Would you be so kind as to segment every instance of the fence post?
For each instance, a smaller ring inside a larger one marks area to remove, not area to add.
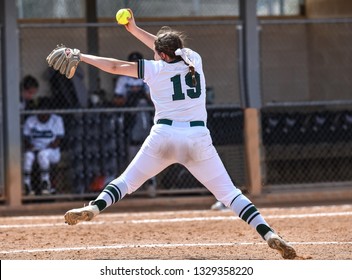
[[[99,55],[99,43],[98,28],[95,26],[91,27],[87,27],[87,48],[88,46],[87,53],[95,55]],[[99,90],[98,85],[99,70],[95,67],[88,67],[88,78],[89,84],[88,91],[90,94],[95,92]],[[89,23],[97,23],[97,0],[86,0],[86,21]],[[87,105],[89,104],[84,104]]]
[[[261,156],[260,109],[262,105],[260,89],[260,66],[259,37],[257,23],[256,0],[240,0],[240,16],[243,28],[240,31],[239,44],[240,66],[241,99],[241,103],[244,110],[244,138],[247,180],[247,184],[250,194],[255,196],[260,195],[262,191]]]
[[[1,54],[3,63],[2,75],[4,98],[4,104],[2,109],[4,110],[4,133],[4,137],[5,181],[6,203],[10,206],[18,206],[22,204],[22,197],[21,192],[22,188],[21,147],[20,117],[19,104],[19,74],[20,70],[19,53],[19,45],[17,27],[17,16],[16,1],[8,0],[0,2],[1,9],[0,16],[0,20],[4,23],[3,49]]]
[[[239,43],[243,45],[240,46],[242,57],[241,58],[242,76],[243,80],[241,81],[244,92],[241,92],[241,102],[243,107],[261,108],[262,103],[260,89],[260,59],[259,44],[258,23],[256,13],[256,0],[240,0],[240,16],[243,28]]]
[[[260,120],[260,110],[253,108],[245,108],[244,111],[244,129],[245,151],[246,164],[247,176],[247,182],[249,191],[251,195],[257,196],[261,194],[262,190],[262,184],[261,161],[261,149]]]

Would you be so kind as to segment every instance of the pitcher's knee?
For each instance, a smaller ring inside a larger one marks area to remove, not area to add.
[[[225,205],[226,207],[230,207],[231,204],[236,197],[242,194],[242,192],[240,189],[236,188],[232,188],[232,190],[228,192],[214,193],[214,195],[218,201],[219,201]]]

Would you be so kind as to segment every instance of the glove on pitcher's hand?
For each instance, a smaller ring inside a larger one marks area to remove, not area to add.
[[[62,45],[57,45],[57,47],[47,56],[46,60],[49,66],[56,70],[59,70],[61,74],[65,75],[68,79],[71,79],[74,75],[77,67],[80,61],[80,50],[76,49],[67,48],[66,46],[61,44]]]

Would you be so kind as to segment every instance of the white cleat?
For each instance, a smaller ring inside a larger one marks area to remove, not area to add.
[[[297,256],[295,249],[283,240],[281,237],[274,233],[273,232],[267,240],[269,247],[278,251],[284,259],[295,259]]]
[[[211,206],[211,210],[226,210],[227,208],[222,202],[218,201]]]
[[[75,225],[80,222],[85,221],[89,221],[91,220],[100,213],[98,206],[90,204],[90,205],[80,208],[70,210],[66,212],[64,216],[65,222],[69,225]]]

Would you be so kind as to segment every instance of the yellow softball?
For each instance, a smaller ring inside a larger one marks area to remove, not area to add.
[[[125,25],[129,23],[128,19],[131,18],[131,13],[127,10],[129,9],[120,9],[116,14],[116,20],[118,23],[119,24]]]

